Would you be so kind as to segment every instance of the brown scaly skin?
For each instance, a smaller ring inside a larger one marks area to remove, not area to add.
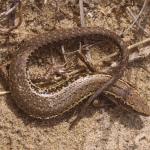
[[[100,87],[102,87],[107,84],[109,80],[110,82],[108,86],[122,76],[123,72],[126,67],[128,58],[128,51],[124,42],[117,35],[113,33],[108,30],[101,28],[76,28],[74,29],[70,29],[53,32],[49,34],[45,34],[35,38],[28,41],[26,45],[21,48],[21,53],[14,59],[10,65],[9,74],[10,79],[9,80],[9,85],[11,92],[12,96],[18,107],[31,116],[38,118],[51,118],[60,115],[69,110],[78,104],[84,99],[91,95]],[[75,40],[84,41],[85,39],[90,41],[91,39],[98,41],[99,39],[103,39],[110,40],[116,44],[120,50],[121,58],[120,64],[118,68],[119,72],[112,77],[104,75],[99,74],[82,77],[70,84],[66,87],[63,87],[60,91],[56,91],[50,94],[42,94],[38,93],[32,88],[27,72],[27,64],[30,56],[34,52],[39,48],[45,45],[49,45],[51,47],[55,47],[55,45],[60,45],[70,41]],[[134,89],[122,81],[120,79],[116,84],[107,91],[109,92],[103,92],[109,97],[114,98],[114,102],[124,107],[138,112],[145,115],[150,115],[150,109],[146,102],[138,95]],[[125,92],[127,96],[123,96]],[[129,91],[126,93],[126,89]],[[115,100],[117,96],[118,100]]]
[[[128,83],[122,80],[118,80],[116,84],[112,87],[108,89],[109,90],[103,92],[106,97],[110,99],[110,100],[116,104],[121,106],[124,109],[130,112],[135,112],[141,115],[146,116],[150,116],[150,107],[147,102],[147,101],[143,99],[135,88],[134,88]]]

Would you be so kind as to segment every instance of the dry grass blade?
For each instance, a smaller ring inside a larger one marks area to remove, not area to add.
[[[128,48],[130,51],[135,48],[141,45],[142,45],[146,44],[150,42],[150,38],[148,38],[144,40],[129,46],[128,47]]]
[[[15,9],[16,11],[17,6],[18,8],[19,3],[16,3],[14,6],[7,11],[0,14],[0,18],[6,17],[7,16],[13,12]]]
[[[1,34],[0,32],[0,35],[7,35],[12,31],[15,29],[16,29],[21,25],[22,21],[22,5],[21,1],[18,1],[17,5],[18,3],[19,14],[18,12],[19,18],[19,20],[17,24],[8,29],[3,31],[4,30],[0,30]]]
[[[150,34],[142,27],[138,21],[134,23],[144,32],[148,35]],[[129,13],[134,20],[136,20],[136,17],[133,13],[129,7],[127,7],[127,9]]]
[[[10,91],[0,91],[0,96],[2,96],[10,93]]]
[[[138,20],[143,13],[149,1],[150,0],[145,0],[143,5],[142,8],[134,21],[123,33],[128,32]]]
[[[81,27],[85,27],[85,22],[84,11],[83,4],[83,0],[79,0],[80,13],[80,17]]]

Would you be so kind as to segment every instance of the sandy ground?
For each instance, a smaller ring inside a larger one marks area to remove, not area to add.
[[[87,109],[85,116],[80,121],[73,129],[69,130],[70,123],[75,116],[73,112],[74,110],[56,119],[46,121],[33,119],[29,117],[17,108],[10,97],[1,96],[0,101],[0,150],[7,150],[11,149],[13,150],[28,149],[41,150],[39,149],[48,150],[150,150],[150,117],[145,117],[135,114],[129,113],[116,106],[113,107],[95,108],[91,106]],[[25,1],[23,4],[23,23],[18,29],[14,31],[16,34],[11,40],[11,44],[0,47],[1,54],[1,63],[8,52],[12,52],[16,50],[17,46],[23,39],[31,37],[33,35],[50,30],[53,26],[54,22],[54,8],[49,4],[55,4],[49,1],[47,5],[42,7],[37,3],[37,5],[29,1]],[[85,7],[86,15],[86,26],[99,26],[107,28],[119,33],[124,29],[126,29],[131,24],[132,20],[131,16],[128,15],[126,7],[127,4],[114,0],[109,5],[109,1],[99,0],[92,0],[91,2],[87,1],[90,5]],[[139,91],[142,97],[150,102],[150,74],[146,71],[139,67],[133,67],[128,70],[130,81]],[[56,25],[56,28],[66,28],[76,26],[78,23],[78,7],[76,7],[75,17],[73,17],[73,13],[69,7],[60,0],[58,4],[61,10],[67,14],[57,12],[57,19],[59,20]],[[146,35],[135,26],[125,34],[124,39],[129,45],[146,38]],[[150,22],[149,18],[150,11],[146,10],[142,20],[141,21],[142,26],[150,33]],[[135,13],[138,13],[144,1],[137,1],[132,6],[130,1],[129,6]],[[148,69],[150,69],[150,62],[146,61],[143,65]],[[113,11],[110,14],[109,11],[114,7]],[[122,4],[122,8],[118,6]],[[77,112],[80,108],[76,108]]]

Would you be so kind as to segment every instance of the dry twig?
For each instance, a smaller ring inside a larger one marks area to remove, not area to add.
[[[0,96],[2,96],[10,93],[10,91],[0,91]]]
[[[22,21],[22,11],[21,13],[22,9],[22,5],[21,0],[18,0],[16,5],[14,6],[18,5],[19,13],[18,12],[19,18],[19,19],[18,23],[14,26],[11,27],[11,28],[4,30],[0,30],[0,34],[3,35],[9,35],[9,33],[15,29],[16,29],[21,25]],[[12,11],[9,10],[5,13],[4,13],[7,17],[7,15],[12,13],[15,9],[14,8],[10,10]],[[3,16],[2,13],[1,15]]]
[[[80,17],[81,27],[85,27],[85,23],[84,12],[83,4],[83,0],[79,0],[80,13]]]
[[[145,0],[143,5],[142,8],[134,21],[122,34],[124,34],[124,33],[129,31],[138,20],[143,13],[149,1],[150,0]]]
[[[144,40],[129,46],[128,47],[128,48],[130,51],[135,48],[141,45],[143,45],[149,43],[150,43],[150,38],[148,38]]]
[[[144,32],[148,35],[150,34],[141,26],[141,25],[138,21],[134,23]],[[129,13],[132,17],[135,21],[136,19],[136,17],[133,13],[129,7],[127,7],[127,9]]]
[[[138,62],[150,59],[150,47],[146,49],[139,52],[135,52],[129,55],[129,58],[128,63],[131,67],[135,62]],[[150,38],[148,39],[147,39],[143,41],[139,42],[128,47],[129,51],[130,50],[141,45],[145,43],[150,42]],[[118,64],[116,63],[112,63],[111,68],[114,68],[118,66]]]
[[[4,12],[0,14],[0,19],[4,17],[6,17],[12,13],[14,11],[15,11],[19,4],[20,3],[16,3],[14,6],[7,11]]]

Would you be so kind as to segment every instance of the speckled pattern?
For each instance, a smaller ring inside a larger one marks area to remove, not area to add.
[[[25,114],[16,106],[11,96],[9,98],[5,95],[0,97],[0,149],[3,150],[74,150],[150,150],[150,117],[141,116],[136,113],[131,113],[123,110],[117,106],[112,106],[108,103],[100,108],[96,108],[91,105],[86,109],[86,112],[83,117],[75,127],[71,130],[69,130],[70,122],[76,117],[76,113],[80,112],[80,107],[82,110],[82,104],[58,118],[47,120],[41,120],[32,118]],[[128,13],[127,8],[131,9],[135,16],[137,16],[143,4],[144,0],[128,1],[129,6],[126,6],[127,0],[84,0],[92,7],[90,8],[85,6],[86,16],[85,15],[86,26],[92,27],[97,26],[106,28],[112,30],[117,33],[127,29],[131,25],[134,20]],[[30,0],[23,1],[23,24],[18,29],[14,31],[16,37],[10,38],[10,44],[7,45],[0,48],[1,54],[11,52],[16,52],[18,45],[22,44],[22,40],[31,38],[31,36],[35,36],[40,33],[50,30],[53,26],[55,12],[52,5],[55,4],[54,0],[47,0],[47,3],[41,11],[37,10],[35,4]],[[146,100],[150,103],[150,74],[146,71],[139,67],[141,63],[136,63],[135,67],[132,66],[124,76],[125,80],[129,81],[132,85],[136,87],[142,98]],[[134,44],[147,38],[146,34],[141,32],[135,24],[132,29],[125,34],[123,38],[127,43],[129,45]],[[56,26],[56,29],[65,28],[71,28],[76,26],[75,20],[69,18],[65,15],[58,12],[60,19]],[[141,26],[150,34],[150,10],[148,5],[147,9],[141,19]],[[67,14],[72,15],[72,12],[64,2],[69,1],[76,1],[74,0],[59,0],[58,4],[61,10]],[[100,50],[98,57],[93,56],[94,62],[95,63],[99,62],[99,58],[105,57]],[[147,61],[142,63],[149,71],[150,69],[150,60],[145,60]],[[0,0],[1,2],[5,3],[5,0]],[[39,2],[39,0],[34,0],[34,2]],[[4,58],[3,54],[0,58],[4,59]],[[1,86],[1,91],[8,88],[3,89]],[[123,1],[125,5],[121,5]],[[2,4],[0,8],[4,8]],[[79,8],[75,10],[79,12]],[[104,100],[101,96],[100,100]],[[135,49],[137,52],[139,49]]]
[[[29,40],[21,49],[22,53],[18,54],[18,56],[14,59],[10,65],[10,69],[9,73],[10,79],[10,89],[14,100],[19,107],[25,112],[30,115],[34,117],[46,118],[50,118],[61,114],[72,108],[73,106],[77,105],[80,101],[89,96],[91,92],[95,91],[100,86],[103,79],[101,76],[93,76],[80,79],[59,91],[54,94],[40,94],[34,91],[31,87],[30,82],[28,78],[27,71],[27,63],[31,54],[37,50],[38,48],[49,44],[50,47],[54,47],[56,45],[63,44],[66,42],[73,40],[77,40],[81,41],[86,39],[87,41],[93,39],[97,41],[101,39],[110,40],[114,42],[118,47],[120,51],[121,56],[119,70],[109,81],[107,86],[113,83],[118,78],[120,78],[124,71],[127,64],[128,56],[128,51],[125,43],[121,39],[121,38],[114,33],[102,28],[75,28],[71,29],[56,31],[49,34],[40,35],[40,36]],[[103,86],[105,86],[106,82]]]

